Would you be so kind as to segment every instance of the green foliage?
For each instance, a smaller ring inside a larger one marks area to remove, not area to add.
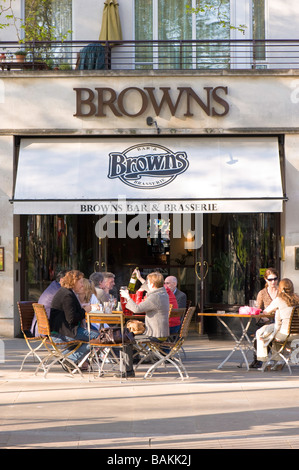
[[[66,39],[71,32],[72,31],[67,31],[65,35],[57,34],[56,27],[52,21],[52,0],[26,0],[25,19],[17,17],[14,12],[14,0],[1,0],[3,4],[0,4],[0,30],[10,26],[14,26],[16,31],[19,44],[20,43],[42,41],[53,41],[58,40],[62,41]]]

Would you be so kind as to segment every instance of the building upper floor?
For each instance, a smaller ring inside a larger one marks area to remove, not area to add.
[[[7,0],[0,5],[0,70],[51,69],[146,70],[276,69],[299,68],[299,41],[298,37],[299,11],[297,0],[194,0],[86,0],[82,2],[75,0]],[[17,62],[16,52],[21,49],[26,55],[24,63]],[[107,17],[119,15],[119,23]],[[104,24],[109,24],[105,31]]]

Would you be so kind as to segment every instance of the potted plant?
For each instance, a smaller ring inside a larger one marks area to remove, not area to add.
[[[19,50],[15,52],[16,60],[18,62],[24,62],[25,60],[25,58],[27,54],[26,50],[22,49],[20,50]]]
[[[61,70],[71,70],[72,68],[70,64],[68,63],[61,63],[60,65],[59,63],[58,69]]]

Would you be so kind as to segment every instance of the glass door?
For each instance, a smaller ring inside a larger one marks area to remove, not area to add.
[[[255,299],[259,290],[264,287],[263,275],[266,268],[271,266],[279,270],[279,214],[271,213],[261,213],[259,214],[213,214],[205,215],[204,258],[207,262],[209,267],[207,275],[203,301],[205,310],[218,310],[237,309],[241,305],[248,305],[250,299]]]

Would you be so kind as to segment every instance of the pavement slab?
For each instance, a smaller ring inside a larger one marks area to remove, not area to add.
[[[217,367],[233,346],[232,341],[217,339],[211,340],[192,331],[185,344],[186,358],[184,362],[191,378],[182,381],[172,367],[162,368],[150,379],[143,378],[148,366],[144,365],[137,370],[136,377],[124,380],[111,376],[99,377],[86,373],[83,378],[77,375],[71,376],[62,370],[59,365],[44,378],[42,372],[34,375],[37,364],[31,360],[26,363],[23,372],[19,370],[27,347],[24,340],[2,338],[5,348],[5,360],[0,366],[0,449],[104,449],[109,450],[148,449],[188,450],[209,449],[299,449],[299,366],[293,366],[293,374],[289,375],[288,370],[264,372],[239,367],[240,358],[236,352],[220,371]]]

